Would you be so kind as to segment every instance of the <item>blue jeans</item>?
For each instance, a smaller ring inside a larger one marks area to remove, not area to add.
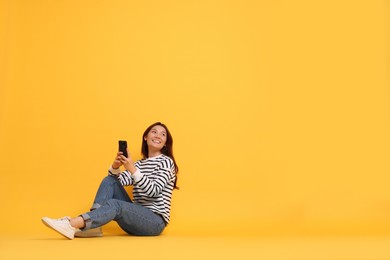
[[[103,179],[100,185],[95,198],[91,211],[81,215],[85,222],[85,227],[83,230],[99,227],[113,220],[117,222],[120,227],[128,234],[140,236],[156,236],[161,234],[166,225],[162,217],[149,209],[137,204],[133,203],[126,191],[116,177],[108,176]]]

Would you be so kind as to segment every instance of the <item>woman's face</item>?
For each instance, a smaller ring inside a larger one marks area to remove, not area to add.
[[[159,125],[156,125],[150,130],[145,138],[144,138],[147,142],[148,147],[149,151],[153,150],[156,151],[158,150],[159,151],[163,148],[165,144],[167,139],[167,135],[166,130],[165,128]]]

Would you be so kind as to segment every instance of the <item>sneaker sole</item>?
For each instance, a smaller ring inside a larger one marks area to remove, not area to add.
[[[44,223],[42,224],[44,224],[48,227],[60,234],[66,238],[71,239],[69,240],[73,240],[75,238],[73,237],[61,232],[61,230],[58,230],[53,226],[46,220],[47,218],[45,217],[40,220]]]
[[[101,227],[97,227],[99,228],[95,228],[87,230],[80,230],[75,232],[74,237],[85,238],[99,237],[103,237],[103,233]]]
[[[74,236],[80,238],[92,238],[99,237],[103,237],[103,234],[102,233],[90,234],[83,234],[82,232],[78,233],[80,232],[76,232]]]

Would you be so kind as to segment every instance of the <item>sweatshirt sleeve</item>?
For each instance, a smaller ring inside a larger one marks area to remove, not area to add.
[[[108,175],[116,177],[124,187],[125,186],[133,185],[134,181],[132,176],[129,171],[125,170],[126,171],[122,171],[118,168],[119,169],[113,169],[111,165],[108,171]]]
[[[145,193],[151,197],[156,197],[160,195],[164,188],[175,176],[173,168],[173,164],[170,159],[165,161],[161,162],[159,166],[154,169],[153,179],[149,176],[145,175],[138,169],[133,175],[134,185],[136,185],[141,191]]]

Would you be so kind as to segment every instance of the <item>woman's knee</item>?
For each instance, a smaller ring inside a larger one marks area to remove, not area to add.
[[[117,179],[115,176],[107,175],[107,176],[103,178],[102,183],[105,182],[103,183],[108,183],[112,184],[115,183],[119,183],[118,177]]]

